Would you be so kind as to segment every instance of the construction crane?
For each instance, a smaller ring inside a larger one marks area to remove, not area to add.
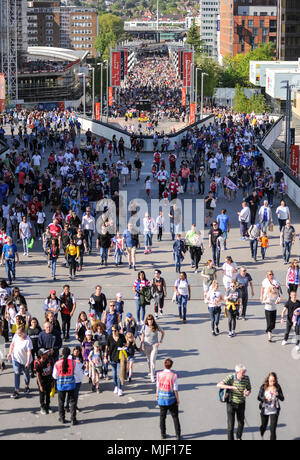
[[[18,100],[18,24],[17,7],[18,3],[17,0],[0,0],[0,38],[1,72],[5,74],[6,86],[6,92],[11,100]]]

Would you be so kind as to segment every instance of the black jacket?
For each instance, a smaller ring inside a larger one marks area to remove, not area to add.
[[[265,384],[261,385],[257,399],[260,401],[259,408],[262,414],[264,414],[265,402],[264,391],[265,393],[264,385]],[[283,401],[284,401],[284,398],[282,390],[280,385],[278,385],[278,391],[277,389],[278,394],[278,398],[276,407],[277,409],[277,414],[279,414],[280,410],[280,405],[278,400]]]

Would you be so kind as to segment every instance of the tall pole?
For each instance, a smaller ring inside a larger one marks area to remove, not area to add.
[[[106,106],[107,110],[106,115],[106,121],[108,124],[108,88],[109,84],[108,79],[108,60],[103,61],[105,62],[107,67],[106,68],[106,100],[107,98],[106,102]]]
[[[197,117],[198,107],[198,71],[201,69],[197,68],[196,67],[196,72],[195,79],[196,77],[195,90],[195,113]]]
[[[83,112],[85,117],[86,115],[86,83],[85,79],[86,77],[84,73],[83,75]]]
[[[102,121],[102,114],[103,108],[102,110],[103,100],[103,64],[101,61],[100,66],[100,121]]]
[[[94,121],[95,117],[95,69],[96,68],[92,67],[92,99],[92,118]]]
[[[202,72],[201,75],[201,107],[200,116],[201,118],[200,117],[201,121],[203,117],[203,96],[204,78],[205,74],[207,76],[208,74],[204,72]]]
[[[291,135],[291,131],[290,127],[291,123],[291,87],[288,80],[280,82],[282,83],[286,83],[286,86],[282,87],[286,89],[286,105],[285,136],[285,163],[288,167],[290,163],[290,157]]]

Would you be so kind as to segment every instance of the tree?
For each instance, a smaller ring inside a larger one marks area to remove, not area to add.
[[[201,73],[205,72],[209,75],[204,77],[204,83],[203,88],[204,96],[213,97],[215,88],[218,84],[220,76],[221,68],[217,61],[209,57],[202,55],[195,55],[195,66],[199,69],[196,73],[198,79],[197,83],[198,93],[199,95],[201,91]]]
[[[202,53],[202,49],[203,43],[200,38],[200,32],[199,27],[195,24],[194,20],[192,24],[188,31],[186,39],[186,43],[191,45],[194,47],[195,53],[199,54]]]
[[[95,46],[96,50],[100,53],[101,60],[109,59],[109,48],[113,46],[124,37],[124,24],[122,19],[115,15],[111,14],[104,14],[99,16],[99,33],[95,41]]]

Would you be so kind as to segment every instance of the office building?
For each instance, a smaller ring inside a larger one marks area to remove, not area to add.
[[[220,0],[200,0],[199,23],[200,21],[200,38],[203,42],[204,45],[203,48],[206,54],[213,58],[218,59],[218,38],[220,6]]]
[[[300,52],[300,0],[278,0],[278,17],[277,40],[277,58],[281,60],[298,60]]]

